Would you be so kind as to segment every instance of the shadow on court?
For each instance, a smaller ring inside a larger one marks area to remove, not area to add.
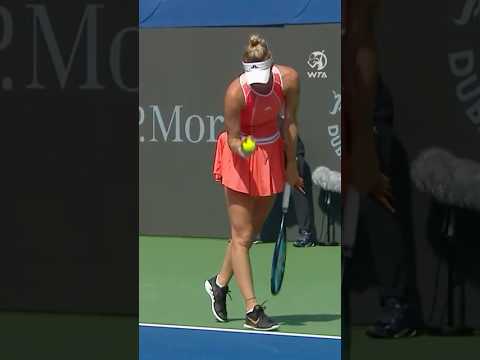
[[[281,324],[293,325],[298,326],[307,325],[307,323],[316,322],[326,322],[338,320],[342,317],[338,314],[299,314],[293,315],[273,316],[273,318]],[[245,319],[243,318],[235,318],[229,320],[233,321],[240,321]]]

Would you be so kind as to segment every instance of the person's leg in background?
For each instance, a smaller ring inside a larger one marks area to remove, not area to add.
[[[317,236],[314,221],[313,189],[312,182],[311,170],[303,155],[297,156],[297,161],[299,168],[299,174],[304,179],[305,187],[305,194],[296,189],[292,192],[293,200],[293,205],[298,225],[298,237],[294,245],[297,247],[304,247],[315,246],[317,243]]]
[[[373,337],[392,337],[411,336],[415,334],[415,325],[411,313],[411,307],[409,303],[408,288],[410,267],[409,258],[413,256],[408,253],[408,241],[407,237],[409,233],[405,227],[407,223],[403,220],[408,215],[401,199],[407,195],[398,187],[403,185],[394,179],[397,175],[394,169],[399,168],[401,159],[397,159],[393,156],[394,137],[392,129],[388,124],[377,123],[376,130],[378,140],[377,145],[380,161],[381,171],[392,180],[393,206],[397,210],[394,214],[370,196],[363,196],[361,200],[361,210],[368,233],[369,242],[377,278],[380,288],[380,302],[382,309],[382,314],[372,327],[367,330],[367,334]]]
[[[292,191],[292,198],[290,204],[291,205],[287,222],[288,223],[295,218],[298,225],[299,235],[294,245],[299,247],[312,246],[317,245],[317,235],[314,220],[313,188],[311,170],[305,158],[305,148],[300,136],[297,139],[297,161],[299,174],[304,180],[304,184],[305,194],[296,189]],[[275,242],[278,236],[281,218],[281,209],[283,193],[277,194],[277,196],[270,212],[263,226],[254,243],[258,243]],[[292,215],[291,210],[294,210]]]

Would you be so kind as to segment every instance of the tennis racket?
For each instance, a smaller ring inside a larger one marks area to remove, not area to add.
[[[271,293],[276,296],[280,291],[282,284],[285,270],[286,256],[286,217],[288,210],[291,191],[291,186],[287,183],[286,183],[283,194],[282,209],[282,215],[281,219],[280,230],[276,242],[273,255],[271,273]]]

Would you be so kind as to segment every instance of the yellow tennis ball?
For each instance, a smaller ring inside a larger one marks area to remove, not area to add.
[[[256,144],[254,140],[249,136],[242,141],[242,150],[247,153],[250,153],[254,151],[256,146]]]

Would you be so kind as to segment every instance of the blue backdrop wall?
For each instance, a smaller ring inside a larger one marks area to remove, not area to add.
[[[279,25],[305,24],[340,23],[341,5],[340,0],[264,0],[260,1],[256,0],[229,1],[219,0],[140,0],[139,5],[139,22],[141,27],[147,28],[170,27],[196,27],[219,26],[256,26]]]

